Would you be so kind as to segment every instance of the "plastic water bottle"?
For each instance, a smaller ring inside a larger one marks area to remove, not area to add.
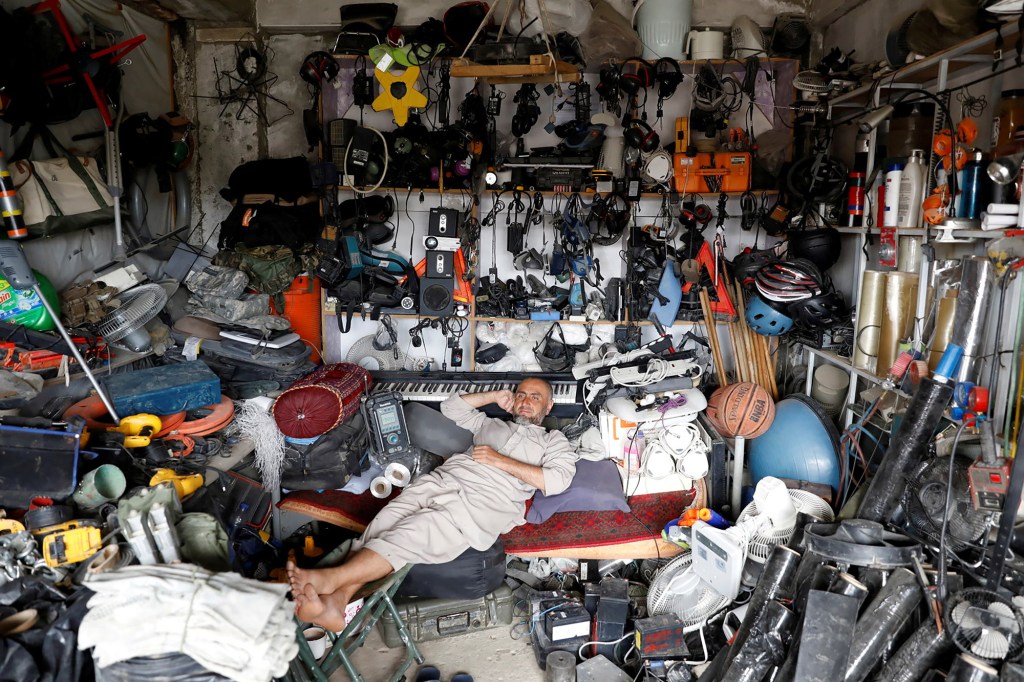
[[[984,178],[984,165],[983,160],[984,154],[980,151],[975,151],[960,173],[959,182],[960,196],[957,211],[958,217],[966,219],[980,219],[983,202],[979,200],[982,190],[982,185]]]

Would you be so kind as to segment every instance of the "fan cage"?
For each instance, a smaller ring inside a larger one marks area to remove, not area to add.
[[[946,611],[946,624],[950,639],[961,651],[993,663],[1018,660],[1024,651],[1024,620],[1021,613],[1010,600],[995,592],[980,588],[968,588],[953,597]]]
[[[793,82],[793,87],[801,91],[816,95],[825,95],[830,92],[831,87],[817,71],[799,71]]]
[[[776,529],[769,527],[757,531],[748,541],[747,556],[750,560],[760,563],[764,563],[770,555],[775,546],[786,543],[792,538],[794,527]],[[792,502],[798,513],[803,513],[814,517],[817,521],[826,523],[834,521],[834,513],[827,503],[818,496],[804,490],[787,490]],[[741,511],[735,525],[750,525],[759,514],[756,503],[752,501]]]
[[[97,334],[110,343],[116,342],[141,328],[156,316],[163,308],[167,301],[167,293],[160,284],[143,284],[120,295],[121,305],[106,315],[97,325]]]
[[[692,569],[692,552],[687,550],[658,571],[651,582],[647,597],[647,609],[650,616],[672,613],[682,622],[685,632],[691,632],[701,628],[711,618],[729,605],[731,600],[721,595],[702,581],[699,582],[697,601],[694,607],[687,609],[679,607],[676,602],[681,596],[668,593],[667,587],[678,574]]]
[[[363,361],[369,358],[377,362],[381,371],[394,371],[403,369],[406,361],[406,354],[399,349],[378,350],[374,345],[375,334],[371,334],[355,340],[346,357],[346,361],[364,366]],[[396,350],[398,355],[397,360],[395,356]]]
[[[940,541],[943,514],[930,511],[926,502],[931,502],[938,509],[945,510],[950,461],[949,456],[927,460],[914,470],[904,494],[903,504],[911,534],[938,545]],[[988,514],[973,509],[967,485],[967,461],[959,458],[955,464],[953,497],[947,526],[946,547],[952,551],[959,552],[972,546],[982,537],[989,526]]]

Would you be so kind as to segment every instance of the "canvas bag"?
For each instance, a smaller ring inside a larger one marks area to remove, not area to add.
[[[10,163],[12,178],[22,204],[25,222],[31,236],[38,237],[112,223],[114,219],[113,200],[101,175],[97,161],[89,157],[76,157],[62,147],[49,130],[44,127],[35,129],[41,135],[47,149],[53,158],[42,160],[21,159]]]

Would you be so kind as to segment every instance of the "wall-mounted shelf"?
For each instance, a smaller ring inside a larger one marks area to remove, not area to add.
[[[456,58],[451,60],[451,76],[457,78],[484,78],[493,84],[550,83],[555,82],[575,82],[581,78],[581,72],[576,66],[564,61],[555,59],[548,55],[531,55],[529,63],[501,65],[479,64],[466,59]]]
[[[996,42],[1001,30],[1003,39],[1002,57],[1008,60],[1013,59],[1012,53],[1019,34],[1015,20],[1006,23],[998,30],[994,29],[968,39],[948,49],[881,75],[875,79],[849,91],[831,97],[828,101],[831,106],[855,107],[869,105],[873,90],[880,88],[906,87],[900,84],[912,83],[924,86],[940,81],[945,81],[957,74],[974,69],[991,67]]]

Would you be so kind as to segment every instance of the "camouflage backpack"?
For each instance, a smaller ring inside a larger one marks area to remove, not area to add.
[[[214,264],[237,268],[249,277],[249,285],[260,292],[272,296],[277,310],[284,310],[283,292],[289,288],[297,275],[302,271],[300,262],[289,247],[272,245],[255,247],[249,247],[239,243],[234,249],[221,251],[214,259]]]

